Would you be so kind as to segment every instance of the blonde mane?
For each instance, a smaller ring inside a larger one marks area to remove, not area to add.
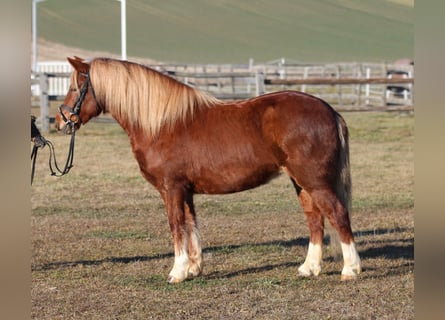
[[[110,112],[114,116],[141,128],[149,135],[156,136],[165,124],[170,128],[178,121],[185,122],[193,117],[194,113],[200,109],[211,107],[222,102],[212,96],[195,88],[190,87],[168,76],[142,65],[124,61],[102,58],[98,58],[91,61],[90,72],[91,81],[95,91],[97,99],[102,106],[106,106],[106,112]]]

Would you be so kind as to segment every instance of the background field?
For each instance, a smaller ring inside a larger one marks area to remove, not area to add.
[[[351,134],[351,160],[353,183],[353,224],[359,253],[363,262],[363,273],[356,282],[340,283],[341,262],[330,244],[324,246],[324,264],[322,273],[318,278],[302,279],[297,276],[297,267],[304,261],[308,240],[308,231],[293,188],[285,176],[281,176],[265,186],[243,193],[220,196],[197,196],[196,205],[203,240],[205,267],[203,277],[174,286],[166,284],[166,277],[173,263],[172,244],[163,204],[158,194],[140,175],[126,135],[117,125],[90,123],[79,131],[76,145],[75,166],[68,176],[57,178],[49,176],[46,149],[41,150],[31,197],[32,209],[31,225],[32,239],[32,317],[36,319],[323,319],[414,319],[414,198],[413,193],[414,167],[413,163],[414,119],[411,114],[389,113],[345,113]],[[70,138],[53,133],[46,136],[55,144],[60,160],[64,160]]]
[[[250,57],[258,61],[269,61],[284,57],[304,62],[372,61],[392,61],[402,58],[413,58],[413,47],[414,19],[413,0],[281,0],[271,1],[261,0],[249,1],[227,0],[217,1],[197,0],[187,1],[127,0],[127,48],[129,56],[145,58],[161,61],[211,63],[246,63]],[[100,0],[50,0],[38,4],[38,36],[51,42],[96,51],[120,53],[120,3],[116,1]]]

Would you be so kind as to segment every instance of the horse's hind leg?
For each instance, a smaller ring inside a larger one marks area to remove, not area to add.
[[[322,244],[324,232],[324,218],[317,207],[313,203],[311,196],[307,191],[303,189],[291,178],[298,195],[299,200],[305,214],[307,223],[310,231],[310,240],[307,255],[305,261],[298,269],[299,274],[302,276],[309,276],[313,275],[318,276],[321,270],[322,254]]]
[[[343,256],[344,262],[344,266],[341,275],[341,280],[347,280],[356,278],[361,271],[361,262],[355,247],[354,239],[350,223],[349,215],[348,211],[335,194],[330,189],[326,188],[327,189],[320,189],[314,190],[310,193],[313,203],[323,214],[327,216],[331,224],[339,234]]]

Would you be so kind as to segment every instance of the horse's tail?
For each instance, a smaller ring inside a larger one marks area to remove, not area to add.
[[[337,126],[338,139],[339,143],[338,154],[337,179],[334,192],[339,200],[347,211],[349,217],[351,210],[351,193],[352,189],[349,158],[349,132],[345,121],[337,112],[335,115],[335,119]],[[340,241],[338,233],[334,230],[331,225],[328,225],[327,231],[330,241],[331,252],[335,259],[339,259],[342,253],[340,245]]]
[[[336,189],[336,194],[340,201],[348,212],[348,215],[350,215],[351,207],[351,197],[352,187],[350,170],[349,153],[349,134],[347,126],[343,118],[337,113],[336,118],[338,131],[339,143],[339,163],[337,180]]]

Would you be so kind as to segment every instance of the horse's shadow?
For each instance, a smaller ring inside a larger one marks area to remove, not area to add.
[[[359,250],[359,254],[362,260],[380,258],[391,260],[403,259],[406,260],[405,266],[412,266],[414,262],[414,237],[409,238],[384,240],[376,241],[374,245],[365,250]],[[125,257],[109,257],[102,259],[53,262],[38,266],[32,267],[32,271],[43,271],[64,268],[74,267],[79,265],[86,266],[95,266],[107,263],[127,264],[138,262],[147,262],[155,260],[160,260],[174,257],[172,252],[152,255]],[[309,237],[301,237],[285,241],[277,240],[260,243],[247,243],[208,247],[203,249],[203,254],[211,254],[223,252],[232,252],[243,248],[254,247],[280,246],[285,248],[296,247],[306,248],[309,241]],[[264,272],[279,268],[294,268],[303,262],[304,257],[301,257],[301,261],[290,262],[286,262],[278,264],[270,264],[229,272],[213,272],[205,275],[205,279],[230,278],[247,274],[255,274]],[[359,247],[362,238],[370,235],[401,234],[412,230],[408,228],[396,228],[392,229],[379,229],[359,231],[354,234]],[[334,257],[326,257],[324,261],[333,261]],[[324,244],[329,244],[329,237],[325,237]],[[368,243],[371,241],[363,240]]]

